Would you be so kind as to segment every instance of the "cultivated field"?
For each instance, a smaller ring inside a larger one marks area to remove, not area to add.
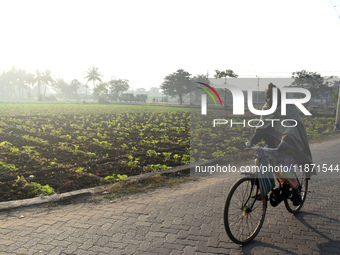
[[[139,106],[103,105],[46,105],[34,104],[20,105],[2,104],[0,112],[0,201],[4,201],[31,197],[41,194],[47,194],[91,187],[105,183],[112,182],[124,177],[172,167],[178,165],[189,163],[189,110],[174,108]]]
[[[0,104],[0,201],[19,199],[91,187],[116,181],[127,176],[136,175],[190,163],[190,161],[203,160],[235,153],[242,149],[244,143],[251,135],[254,130],[250,128],[230,127],[225,126],[212,130],[212,125],[193,121],[194,125],[190,131],[190,119],[196,119],[196,115],[187,108],[138,105],[131,106],[125,105],[63,104]],[[310,137],[326,132],[331,132],[335,118],[310,118],[305,118],[307,130]],[[190,141],[192,145],[190,158]]]

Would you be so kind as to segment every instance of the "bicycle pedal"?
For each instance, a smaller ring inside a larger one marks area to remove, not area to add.
[[[269,201],[270,199],[270,204],[274,207],[278,206],[283,200],[283,198],[280,193],[280,190],[279,189],[275,189],[271,192],[270,196]]]

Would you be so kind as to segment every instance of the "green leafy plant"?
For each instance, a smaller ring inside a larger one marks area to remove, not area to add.
[[[149,164],[151,165],[144,166],[143,169],[144,172],[148,172],[162,170],[172,168],[165,165],[157,164]]]
[[[10,164],[2,161],[0,159],[0,171],[6,171],[11,172],[18,171],[18,169],[14,164]]]
[[[55,136],[60,136],[61,135],[61,131],[58,131],[53,129],[53,131],[52,129],[50,135]]]
[[[102,148],[105,149],[110,149],[112,145],[113,144],[106,142],[108,141],[99,141],[98,139],[94,138],[93,137],[93,142],[94,140],[93,144],[98,145]]]
[[[69,139],[70,141],[72,137],[70,136],[72,135],[67,135],[69,134],[65,135],[59,136],[64,139]]]
[[[88,152],[87,151],[86,156],[89,158],[95,158],[96,157],[96,153]]]
[[[82,167],[80,167],[75,171],[78,175],[82,176],[84,171],[86,171],[86,169]]]
[[[95,138],[93,138],[93,144],[98,145],[100,145],[100,143],[99,139]]]
[[[45,196],[46,195],[50,195],[55,193],[54,189],[48,185],[46,185],[42,186],[41,184],[34,182],[33,181],[30,185],[33,187],[34,187],[33,193],[37,195]]]
[[[77,140],[80,140],[85,141],[89,139],[88,137],[84,136],[79,136],[78,135]]]
[[[44,145],[48,145],[48,141],[41,139],[43,138],[28,136],[30,135],[22,135],[22,137],[24,140],[33,142]]]
[[[231,154],[236,153],[240,150],[239,149],[235,147],[230,146],[228,147],[227,148],[227,153]]]
[[[57,161],[55,157],[53,160],[53,161],[50,162],[50,164],[49,168],[55,167],[59,167],[59,164],[55,161]]]
[[[107,139],[108,137],[108,135],[106,133],[102,134],[99,132],[97,133],[97,137],[104,139]]]
[[[85,152],[81,150],[77,149],[80,147],[78,145],[74,145],[75,149],[70,151],[74,154],[73,155],[81,156],[85,154]]]
[[[125,164],[132,169],[137,167],[140,164],[139,159],[140,158],[134,158],[133,156],[129,155],[128,158],[129,161],[122,161],[123,164]]]
[[[158,153],[154,150],[148,150],[146,154],[147,157],[156,157],[161,154],[159,153]]]
[[[184,164],[189,164],[190,162],[190,155],[184,154],[182,157],[181,162]]]
[[[9,156],[10,155],[20,155],[19,148],[12,147],[10,150]]]
[[[24,177],[25,176],[17,176],[17,178],[16,182],[11,186],[16,187],[23,184],[24,188],[27,184],[27,182]]]
[[[65,150],[69,150],[69,146],[68,148],[69,144],[66,142],[59,142],[59,145],[61,149]]]
[[[177,154],[176,153],[173,157],[176,162],[180,160],[181,158],[181,156]]]
[[[127,144],[123,143],[123,145],[121,145],[121,148],[124,150],[128,150],[129,148]]]
[[[29,154],[27,155],[31,158],[29,159],[33,159],[36,157],[34,156],[39,156],[40,154],[40,153],[36,151],[34,146],[22,146],[23,150],[24,148],[24,153]]]
[[[113,174],[112,176],[106,176],[104,179],[105,181],[110,182],[115,182],[120,181],[120,180],[128,177],[127,175],[123,175],[119,174],[115,175],[117,174]]]
[[[0,147],[7,149],[8,149],[13,145],[11,143],[7,141],[4,141],[0,143]]]
[[[211,155],[215,158],[225,157],[223,156],[225,156],[225,152],[221,151],[217,151],[215,152]]]
[[[163,152],[162,155],[164,156],[165,160],[165,161],[169,161],[170,159],[170,157],[172,153],[171,152],[167,153],[168,152]]]

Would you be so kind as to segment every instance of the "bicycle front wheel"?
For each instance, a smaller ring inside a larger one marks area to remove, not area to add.
[[[260,230],[264,221],[267,205],[267,197],[261,197],[259,186],[255,184],[255,179],[250,177],[245,177],[236,182],[231,189],[226,200],[224,212],[224,221],[225,229],[230,239],[237,244],[245,244],[251,241],[256,237]]]

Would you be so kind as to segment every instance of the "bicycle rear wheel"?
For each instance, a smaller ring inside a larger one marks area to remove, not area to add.
[[[305,173],[299,170],[297,170],[295,174],[299,183],[301,195],[302,200],[300,205],[296,206],[293,205],[292,198],[292,188],[290,187],[289,186],[288,197],[284,199],[284,202],[287,210],[292,213],[295,214],[299,212],[303,206],[304,203],[306,199],[308,187],[308,179],[305,174]]]
[[[231,189],[226,200],[224,212],[224,221],[225,229],[230,239],[237,244],[245,244],[251,241],[256,237],[260,230],[264,221],[267,205],[267,197],[261,197],[259,186],[255,184],[255,179],[250,177],[245,177],[236,182]]]

